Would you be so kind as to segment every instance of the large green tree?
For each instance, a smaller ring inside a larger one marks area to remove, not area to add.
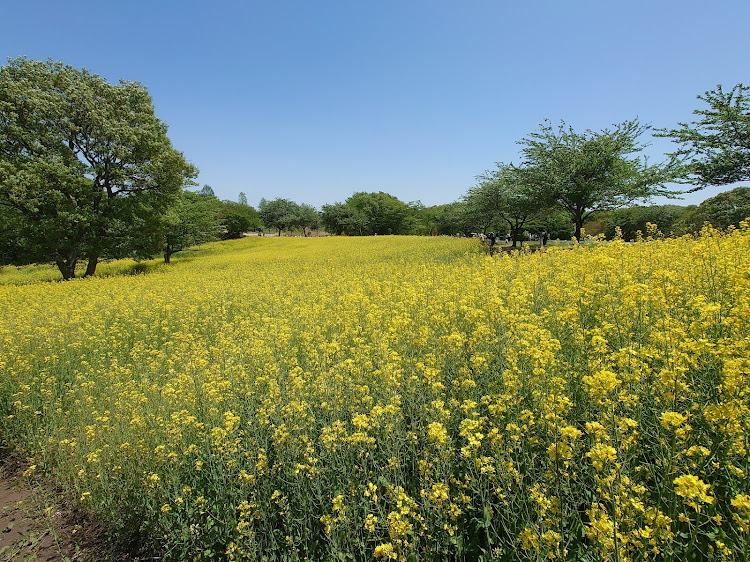
[[[313,230],[318,228],[320,224],[320,214],[312,205],[302,203],[297,206],[295,222],[295,226],[302,229],[303,235],[307,237],[308,229]]]
[[[293,201],[282,198],[278,198],[271,200],[261,199],[258,211],[260,217],[266,227],[277,229],[280,236],[282,231],[298,228],[302,230],[304,236],[308,235],[308,229],[313,229],[318,228],[321,220],[320,215],[316,209],[310,205],[306,204],[299,204]]]
[[[350,224],[358,230],[360,234],[376,235],[402,234],[405,226],[407,217],[412,213],[408,204],[391,195],[384,192],[356,192],[346,200],[346,205],[351,211]]]
[[[631,120],[597,132],[589,130],[579,133],[562,123],[556,128],[546,121],[538,130],[520,141],[524,158],[525,180],[538,191],[540,198],[567,211],[575,225],[575,237],[580,238],[582,224],[597,212],[611,210],[657,195],[675,195],[675,191],[668,189],[665,185],[684,174],[680,158],[674,155],[662,164],[649,164],[647,158],[639,156],[646,146],[640,139],[650,127]]]
[[[750,179],[750,88],[740,83],[728,91],[724,91],[721,85],[697,97],[709,107],[693,110],[693,114],[699,116],[698,120],[687,123],[679,123],[676,129],[659,131],[660,136],[671,137],[673,141],[681,146],[676,154],[692,161],[689,178],[691,182],[701,187],[712,185],[723,185]]]
[[[322,209],[322,219],[326,228],[334,227],[333,232],[343,231],[346,235],[407,235],[428,232],[424,207],[421,202],[417,201],[406,203],[385,192],[355,192],[342,204],[324,205]]]
[[[477,177],[478,184],[469,190],[465,199],[467,205],[478,217],[484,217],[488,224],[487,228],[499,220],[505,223],[507,230],[511,235],[514,248],[525,224],[532,219],[541,215],[548,207],[547,198],[534,189],[525,169],[498,163],[497,169],[488,171]]]
[[[197,171],[169,142],[166,125],[155,116],[152,100],[145,88],[138,83],[122,81],[115,85],[96,75],[58,62],[40,62],[22,58],[13,60],[0,69],[0,204],[12,218],[1,228],[13,228],[24,260],[55,261],[65,280],[74,277],[77,263],[82,259],[87,259],[86,275],[92,275],[100,258],[129,256],[144,257],[161,251],[161,241],[152,236],[143,236],[143,225],[164,220],[166,212]]]
[[[321,221],[328,231],[335,234],[364,235],[411,234],[418,230],[418,216],[422,211],[422,206],[420,202],[406,203],[391,195],[383,192],[355,192],[345,202],[326,205],[322,206]]]
[[[299,206],[296,202],[283,198],[277,198],[273,200],[267,200],[263,197],[259,203],[258,212],[261,220],[266,228],[272,228],[277,230],[279,237],[284,230],[289,230],[295,226],[297,222],[299,213]]]
[[[338,202],[331,204],[325,204],[321,206],[320,220],[323,227],[328,233],[336,235],[342,235],[346,227],[346,222],[349,216],[349,210],[345,203]]]

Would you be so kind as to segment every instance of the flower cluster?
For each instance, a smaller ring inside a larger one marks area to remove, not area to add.
[[[445,238],[255,238],[219,243],[145,275],[100,277],[63,283],[0,282],[0,422],[4,438],[34,459],[34,474],[51,476],[116,533],[144,533],[168,560],[310,559],[403,560],[549,559],[616,560],[732,558],[748,552],[750,521],[748,471],[750,420],[750,233],[746,226],[723,234],[707,228],[699,237],[585,244],[533,254],[487,257],[473,240]]]

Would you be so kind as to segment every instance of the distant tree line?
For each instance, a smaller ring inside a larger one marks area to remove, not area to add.
[[[523,206],[523,200],[510,201],[516,206],[508,204],[499,191],[480,186],[470,190],[464,198],[452,203],[427,207],[418,203],[405,203],[386,193],[355,193],[343,203],[325,204],[319,212],[309,205],[296,203],[286,199],[262,200],[252,225],[271,230],[277,234],[294,233],[305,236],[312,230],[322,229],[328,235],[364,236],[377,235],[437,235],[470,236],[475,233],[493,232],[501,238],[509,236],[511,243],[526,240],[531,235],[546,231],[550,239],[570,240],[575,234],[575,226],[566,210],[550,206]],[[707,199],[699,205],[634,205],[618,208],[602,209],[588,216],[582,226],[588,235],[604,234],[608,238],[614,238],[618,226],[625,241],[636,239],[639,232],[646,233],[648,223],[656,224],[664,235],[681,235],[700,231],[705,223],[724,229],[750,217],[750,187],[738,187]],[[240,237],[240,232],[228,233],[225,228],[222,237]],[[223,205],[238,205],[229,202]]]
[[[519,142],[522,159],[518,165],[500,163],[476,177],[477,183],[457,202],[425,208],[420,202],[405,203],[386,193],[356,192],[344,202],[322,205],[319,224],[329,233],[337,235],[425,234],[462,235],[493,232],[510,238],[513,246],[531,233],[546,232],[550,238],[581,238],[586,224],[592,234],[603,233],[612,238],[618,226],[624,238],[632,239],[646,230],[646,223],[658,224],[663,233],[680,234],[698,231],[706,221],[721,229],[738,223],[750,214],[747,202],[747,188],[740,187],[707,200],[699,206],[645,205],[653,196],[677,197],[684,192],[676,187],[681,183],[697,185],[696,189],[711,185],[724,185],[750,179],[750,103],[748,87],[740,83],[727,92],[720,86],[698,97],[709,106],[693,112],[700,118],[690,123],[679,123],[676,129],[656,129],[655,135],[671,138],[679,148],[661,163],[652,165],[642,154],[647,145],[641,138],[652,128],[633,119],[603,130],[578,132],[564,123],[555,126],[548,122]],[[294,212],[277,213],[288,220],[274,220],[273,226],[280,231],[295,227]]]
[[[603,214],[587,231],[590,235],[602,233],[608,238],[614,238],[618,227],[621,233],[624,240],[635,240],[639,234],[645,235],[648,223],[655,224],[664,235],[681,235],[699,232],[707,222],[718,229],[725,229],[732,225],[739,226],[740,222],[750,217],[750,187],[741,186],[707,199],[698,205],[681,206],[677,205],[661,205],[645,206],[637,205]]]
[[[209,184],[193,192],[198,171],[170,144],[166,125],[155,116],[151,97],[141,84],[123,81],[113,84],[94,74],[56,62],[38,62],[19,57],[0,69],[0,264],[56,263],[64,279],[75,277],[78,264],[85,264],[84,276],[93,275],[100,260],[126,257],[149,258],[162,253],[167,263],[174,254],[195,245],[264,229],[306,235],[319,228],[332,235],[466,235],[491,232],[511,238],[513,246],[530,232],[546,231],[551,238],[581,237],[585,224],[611,237],[618,226],[624,237],[633,238],[649,222],[658,224],[664,233],[693,232],[707,222],[722,228],[735,224],[750,214],[750,188],[740,187],[709,199],[697,206],[643,206],[654,195],[676,196],[681,192],[673,187],[679,181],[701,187],[750,180],[750,89],[740,83],[727,92],[720,86],[698,97],[708,106],[694,111],[697,120],[655,133],[673,140],[678,148],[661,163],[652,165],[641,155],[646,145],[640,140],[650,128],[633,119],[600,131],[577,132],[565,124],[545,123],[521,141],[520,163],[500,164],[476,176],[476,182],[459,201],[427,208],[420,202],[403,202],[386,192],[356,192],[344,201],[323,205],[319,211],[312,206],[282,198],[262,199],[256,211],[241,192],[237,202],[218,199]]]

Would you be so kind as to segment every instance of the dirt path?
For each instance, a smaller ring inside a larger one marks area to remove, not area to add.
[[[54,494],[40,486],[32,483],[23,476],[23,468],[18,462],[7,458],[0,459],[0,561],[35,561],[44,562],[97,560],[92,547],[83,548],[77,545],[86,543],[87,532],[77,520],[75,514],[65,507]]]

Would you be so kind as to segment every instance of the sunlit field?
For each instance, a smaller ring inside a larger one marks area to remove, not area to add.
[[[721,234],[707,229],[701,237],[602,243],[517,255],[487,256],[476,240],[418,237],[322,238],[254,238],[214,244],[168,266],[107,263],[107,277],[51,283],[52,270],[0,271],[0,408],[3,436],[31,459],[29,472],[50,478],[111,529],[113,537],[146,545],[165,560],[699,560],[748,560],[750,523],[749,447],[750,412],[750,229]]]

